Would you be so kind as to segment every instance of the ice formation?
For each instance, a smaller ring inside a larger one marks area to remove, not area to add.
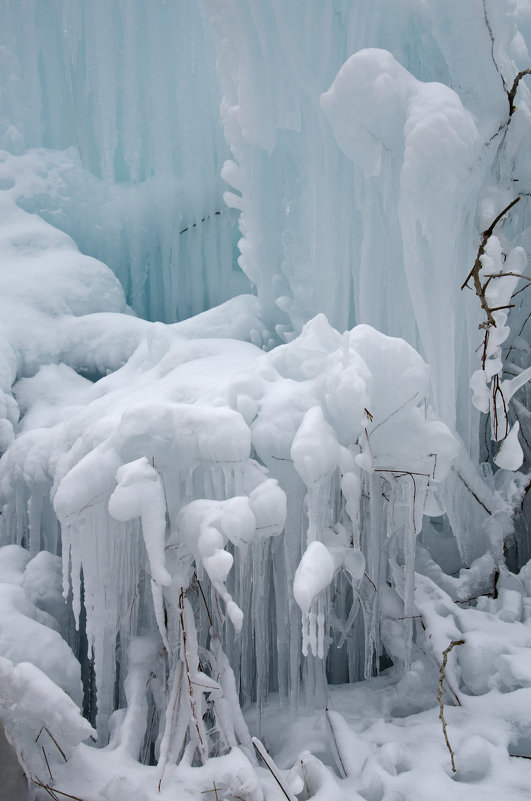
[[[529,539],[529,277],[531,167],[529,94],[531,7],[515,0],[407,0],[393,5],[381,0],[95,0],[3,1],[0,13],[0,717],[36,798],[72,796],[88,801],[222,798],[226,801],[324,801],[502,797],[523,801],[529,788],[531,669],[531,545]]]

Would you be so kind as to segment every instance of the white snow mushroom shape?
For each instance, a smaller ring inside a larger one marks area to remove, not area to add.
[[[221,501],[202,499],[191,502],[181,512],[178,523],[178,532],[170,538],[170,545],[181,541],[194,556],[196,565],[202,565],[208,575],[213,586],[225,603],[227,613],[237,633],[242,629],[243,614],[224,585],[234,561],[233,556],[224,548],[230,540],[235,547],[244,547],[249,544],[254,536],[274,536],[280,534],[284,527],[286,516],[286,496],[275,479],[268,479],[261,483],[247,496],[240,496]]]
[[[294,577],[294,595],[303,615],[303,654],[311,652],[322,659],[325,655],[327,604],[325,592],[337,570],[344,567],[356,597],[365,572],[365,558],[361,550],[359,507],[362,482],[373,474],[385,478],[396,501],[392,501],[388,534],[397,532],[403,539],[406,577],[404,599],[406,610],[412,604],[414,560],[414,541],[422,526],[422,517],[431,487],[446,477],[457,452],[457,443],[448,428],[432,416],[425,403],[429,388],[429,370],[413,348],[402,340],[385,336],[369,326],[361,325],[342,336],[332,329],[322,315],[309,322],[297,340],[276,350],[271,359],[282,371],[288,371],[297,363],[299,398],[292,405],[299,415],[291,447],[292,464],[306,487],[308,520],[307,546]],[[339,476],[351,527],[348,534],[334,519],[331,501],[332,481]],[[256,425],[260,436],[253,440],[261,445],[267,406],[264,402]],[[381,531],[373,531],[368,536],[381,538]]]
[[[163,485],[158,473],[144,456],[133,462],[121,466],[116,473],[117,485],[109,500],[109,511],[112,517],[121,522],[125,522],[141,516],[143,536],[149,560],[152,578],[160,585],[167,586],[171,583],[171,577],[164,564],[164,556],[166,521],[166,506]]]

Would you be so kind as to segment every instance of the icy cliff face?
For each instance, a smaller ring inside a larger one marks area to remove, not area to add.
[[[240,265],[256,286],[265,313],[283,338],[298,333],[304,322],[321,310],[338,329],[363,321],[415,345],[431,364],[435,406],[448,424],[456,425],[456,404],[468,403],[459,387],[466,387],[470,373],[469,354],[476,348],[481,309],[470,293],[455,293],[475,259],[476,236],[519,191],[517,183],[529,181],[529,146],[524,135],[529,123],[525,109],[505,132],[509,111],[507,92],[519,70],[527,66],[527,50],[518,23],[528,24],[524,9],[503,4],[403,3],[391,10],[388,3],[270,3],[266,14],[257,4],[235,3],[229,7],[211,0],[207,4],[215,31],[223,91],[222,120],[236,162],[225,166],[223,176],[237,190],[226,195],[227,202],[241,209]],[[459,414],[459,431],[475,448],[477,422]],[[517,230],[525,229],[526,209],[517,209]]]
[[[28,211],[40,214],[73,237],[82,251],[102,260],[114,270],[126,292],[128,302],[141,317],[169,322],[191,316],[249,288],[241,271],[232,269],[234,214],[223,204],[220,169],[228,153],[218,116],[219,93],[210,30],[197,3],[127,2],[72,3],[61,0],[46,5],[36,0],[23,5],[9,0],[0,7],[0,73],[2,116],[0,123],[0,147],[22,157],[28,148],[49,148],[62,151],[74,148],[60,155],[48,152],[39,168],[25,166],[24,159],[17,170],[39,172],[39,186],[27,187],[21,203]]]
[[[444,701],[467,696],[465,770],[457,778],[470,786],[497,771],[506,776],[510,743],[529,748],[523,715],[531,680],[526,661],[531,586],[525,563],[531,554],[525,524],[529,455],[528,277],[531,109],[526,85],[531,11],[520,2],[273,0],[51,2],[5,0],[0,9],[0,546],[0,713],[29,778],[44,783],[80,781],[73,794],[115,801],[158,798],[160,792],[193,799],[222,788],[225,799],[395,797],[424,798],[412,763],[422,742],[432,779],[448,793],[456,787],[441,765],[448,758],[433,707],[443,650],[465,639],[448,661]],[[402,753],[394,727],[374,720],[426,712]],[[308,716],[328,705],[327,736],[296,733],[301,708]],[[320,755],[299,757],[284,721],[271,728],[270,695],[291,715],[295,743]],[[288,774],[278,770],[259,741],[253,742],[274,778],[256,766],[251,735],[264,731]],[[102,754],[77,744],[95,732],[77,712],[83,683],[83,711],[108,749]],[[493,697],[513,692],[510,729]],[[487,710],[498,739],[482,739]],[[508,646],[485,646],[502,629]],[[57,731],[70,741],[65,754]]]

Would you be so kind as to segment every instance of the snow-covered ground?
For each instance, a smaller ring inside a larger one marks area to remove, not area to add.
[[[44,16],[41,2],[4,2],[0,11],[0,718],[36,799],[227,801],[420,801],[444,799],[525,801],[531,785],[531,543],[529,539],[529,277],[531,165],[528,76],[531,9],[529,2],[458,0],[345,2],[301,0],[79,3],[57,0]]]

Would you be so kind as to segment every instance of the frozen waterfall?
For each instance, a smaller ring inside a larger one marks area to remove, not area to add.
[[[385,801],[451,797],[483,801],[488,791],[511,801],[524,801],[530,780],[531,734],[526,713],[531,697],[531,548],[529,536],[530,403],[528,254],[531,244],[531,6],[528,0],[29,0],[2,0],[0,12],[0,718],[36,799],[71,797],[92,801],[217,798],[226,801]]]

